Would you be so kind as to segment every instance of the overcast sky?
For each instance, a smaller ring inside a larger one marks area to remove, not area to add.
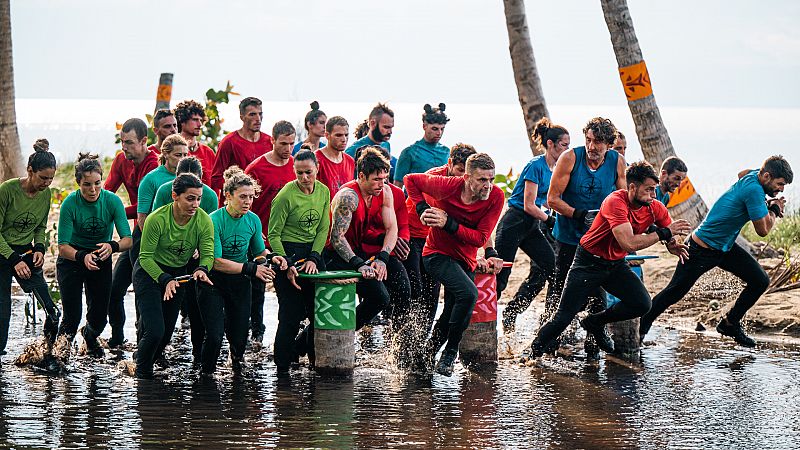
[[[73,98],[152,99],[160,72],[175,72],[174,101],[191,97],[200,99],[208,87],[222,88],[229,79],[240,93],[275,101],[391,101],[395,102],[508,103],[517,102],[501,0],[306,1],[180,0],[101,1],[11,0],[16,93],[19,98]],[[672,1],[629,0],[629,6],[659,104],[673,106],[800,107],[800,90],[797,83],[800,70],[800,1]],[[527,16],[547,103],[565,105],[624,105],[625,98],[617,76],[616,65],[599,0],[527,1]]]

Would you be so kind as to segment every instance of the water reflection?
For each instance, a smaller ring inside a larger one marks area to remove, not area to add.
[[[12,318],[12,340],[0,371],[0,447],[138,448],[159,446],[174,447],[196,446],[217,447],[434,448],[438,447],[507,448],[669,448],[800,448],[800,346],[769,343],[756,350],[743,349],[713,335],[658,329],[653,343],[643,351],[641,363],[633,364],[610,357],[588,362],[580,353],[571,358],[544,359],[535,367],[520,367],[512,361],[503,361],[495,368],[468,371],[458,366],[454,377],[421,378],[400,373],[388,361],[385,331],[379,327],[359,334],[359,363],[351,380],[323,380],[305,368],[293,372],[290,380],[277,380],[273,364],[265,358],[266,352],[248,353],[249,367],[244,377],[236,378],[224,366],[215,379],[200,379],[190,367],[188,333],[179,331],[172,350],[173,366],[163,371],[156,380],[139,381],[120,374],[111,355],[103,362],[77,357],[71,364],[72,372],[62,377],[52,377],[10,364],[27,339],[40,331],[24,325],[23,317]],[[515,344],[529,341],[531,331],[522,326]],[[274,301],[265,315],[275,317]],[[267,337],[274,333],[274,323],[268,328]]]

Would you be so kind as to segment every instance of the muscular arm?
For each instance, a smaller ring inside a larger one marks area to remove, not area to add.
[[[651,246],[659,241],[658,234],[654,233],[635,235],[633,233],[632,227],[630,223],[623,223],[613,228],[612,233],[622,249],[627,252],[631,253]]]
[[[567,186],[570,179],[570,175],[575,163],[574,151],[565,151],[559,158],[554,169],[548,193],[547,200],[548,204],[552,210],[566,217],[571,218],[575,210],[572,206],[566,203],[561,197]]]
[[[382,251],[386,251],[387,253],[391,253],[396,244],[398,236],[398,225],[393,202],[393,195],[389,186],[384,186],[383,191],[383,202],[381,214],[382,216],[385,233],[383,242]]]
[[[626,189],[627,187],[626,177],[625,173],[627,168],[627,164],[623,155],[618,155],[617,172],[617,179],[615,184],[617,189]]]
[[[776,218],[773,212],[769,211],[767,215],[757,220],[752,221],[755,230],[757,234],[761,237],[766,237],[776,223]]]
[[[349,261],[356,256],[346,239],[345,234],[349,228],[352,220],[352,215],[356,210],[358,206],[358,196],[356,192],[349,188],[342,188],[335,196],[332,203],[332,215],[331,234],[330,239],[331,245],[340,257],[345,261]]]
[[[527,214],[540,221],[547,221],[548,216],[542,209],[535,204],[538,191],[538,186],[536,183],[526,180],[525,183],[523,205],[524,203],[524,210]]]

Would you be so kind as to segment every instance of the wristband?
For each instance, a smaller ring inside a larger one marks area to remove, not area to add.
[[[203,272],[207,277],[209,275],[209,271],[206,267],[201,265],[202,266],[198,266],[194,271],[195,272],[199,271]]]
[[[588,210],[582,209],[575,209],[572,215],[572,218],[579,221],[585,221],[586,217],[588,213]]]
[[[161,288],[165,290],[169,282],[173,280],[173,277],[169,274],[165,272],[163,272],[158,278],[158,284],[159,284]]]
[[[241,273],[248,276],[255,276],[257,270],[258,264],[257,264],[253,262],[249,261],[242,264],[242,268]]]
[[[455,234],[458,230],[459,227],[459,223],[455,221],[449,214],[446,222],[443,228],[443,230],[450,234]]]
[[[424,200],[416,204],[416,211],[419,216],[421,216],[424,211],[432,207],[425,201]]]
[[[776,217],[781,218],[779,217],[783,217],[780,207],[777,203],[773,203],[769,205],[768,210],[774,213]]]
[[[112,253],[118,253],[120,249],[120,247],[119,242],[115,241],[111,241],[107,242],[110,246],[112,250]]]
[[[88,251],[84,250],[78,250],[76,253],[75,257],[76,261],[77,262],[82,265],[85,266],[85,258],[89,253]]]
[[[669,228],[665,227],[661,228],[657,228],[655,232],[658,236],[659,240],[664,242],[669,241],[672,237],[672,232]]]
[[[381,251],[375,258],[381,261],[385,264],[388,263],[389,259],[390,259],[390,255],[389,253],[385,251]]]
[[[318,252],[314,251],[313,251],[307,256],[307,260],[310,260],[314,262],[317,267],[320,267],[321,263],[321,256]]]
[[[356,255],[349,260],[349,264],[356,270],[365,265],[366,261],[362,258]]]
[[[652,224],[645,230],[645,234],[650,234],[655,232],[659,229],[658,228],[656,225]]]
[[[484,256],[486,259],[494,257],[498,257],[498,252],[492,247],[487,247],[484,251]]]
[[[544,222],[546,226],[547,227],[551,229],[554,227],[556,220],[555,216],[550,216],[550,214]]]
[[[42,243],[38,243],[33,246],[33,252],[38,252],[43,254],[44,256],[45,252],[45,245]]]
[[[11,264],[13,266],[19,263],[19,262],[23,262],[23,256],[18,253],[14,251],[12,251],[12,252],[7,259]]]

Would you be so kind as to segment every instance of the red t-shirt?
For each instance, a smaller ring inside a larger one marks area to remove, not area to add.
[[[188,156],[195,156],[200,162],[202,167],[203,173],[201,180],[205,185],[210,185],[214,166],[216,158],[214,151],[209,147],[201,143],[198,143],[194,150],[195,151],[190,150]]]
[[[317,179],[329,188],[331,198],[332,200],[336,192],[346,183],[353,180],[353,176],[355,169],[355,164],[353,158],[345,153],[341,151],[342,161],[338,163],[333,162],[324,154],[322,150],[317,150],[315,154],[317,158],[319,169]]]
[[[349,188],[355,191],[358,197],[358,205],[356,209],[352,214],[350,224],[348,229],[345,233],[345,237],[351,248],[354,252],[362,247],[365,235],[369,233],[370,222],[370,218],[376,215],[380,216],[383,204],[383,191],[378,195],[372,197],[370,205],[367,205],[359,187],[357,180],[352,180],[341,186],[341,189]],[[334,250],[329,241],[325,245],[329,249]]]
[[[422,223],[416,211],[416,204],[409,198],[405,199],[405,204],[407,209],[407,213],[411,238],[427,238],[430,228]],[[432,168],[425,172],[427,174],[443,176],[447,176],[448,165],[444,165],[442,166]],[[426,201],[430,206],[435,206],[435,201],[428,196],[424,195]]]
[[[156,153],[149,151],[138,166],[126,158],[124,152],[119,151],[112,162],[108,175],[104,183],[104,189],[115,193],[121,185],[125,186],[131,205],[125,208],[127,218],[136,220],[137,216],[138,189],[141,179],[152,170],[159,166],[158,157]]]
[[[504,203],[504,195],[497,186],[492,186],[488,199],[466,204],[461,201],[461,194],[465,181],[463,177],[436,176],[427,174],[409,174],[404,177],[405,188],[415,205],[424,200],[423,194],[426,194],[436,201],[436,207],[443,210],[459,224],[456,233],[451,234],[440,228],[431,228],[421,255],[425,256],[436,253],[443,254],[466,263],[471,270],[475,271],[477,250],[486,244],[499,219]]]
[[[261,191],[259,195],[254,201],[251,209],[261,219],[263,232],[265,236],[267,233],[272,201],[283,186],[296,179],[293,166],[293,158],[290,156],[286,164],[280,166],[276,166],[267,159],[267,154],[257,157],[251,164],[246,167],[245,172],[256,180],[261,187]]]
[[[610,194],[602,203],[597,217],[590,228],[584,235],[580,241],[580,245],[592,254],[607,260],[619,260],[625,257],[628,253],[622,249],[613,234],[612,229],[624,223],[630,223],[632,227],[634,236],[644,233],[650,225],[654,224],[660,227],[667,227],[672,221],[665,206],[661,202],[653,201],[650,206],[642,206],[636,209],[632,209],[632,205],[629,200],[627,190],[621,189]]]
[[[377,255],[383,246],[383,239],[386,231],[384,227],[381,209],[378,209],[376,213],[371,208],[370,213],[369,222],[362,241],[361,248],[367,256]],[[393,202],[398,228],[398,237],[406,240],[410,240],[409,219],[409,215],[405,205],[405,195],[402,189],[392,184],[388,184],[392,191],[393,197]]]
[[[150,144],[152,145],[148,146],[148,150],[150,150],[154,152],[157,156],[160,155],[160,150],[157,146],[156,144]]]
[[[255,142],[251,142],[245,139],[237,132],[232,132],[225,136],[221,141],[217,149],[216,159],[213,168],[210,187],[219,195],[224,183],[223,175],[225,171],[233,165],[237,165],[243,170],[257,158],[262,155],[272,150],[273,146],[272,138],[268,134],[261,132],[259,140]],[[222,205],[224,197],[220,195],[220,205]]]

